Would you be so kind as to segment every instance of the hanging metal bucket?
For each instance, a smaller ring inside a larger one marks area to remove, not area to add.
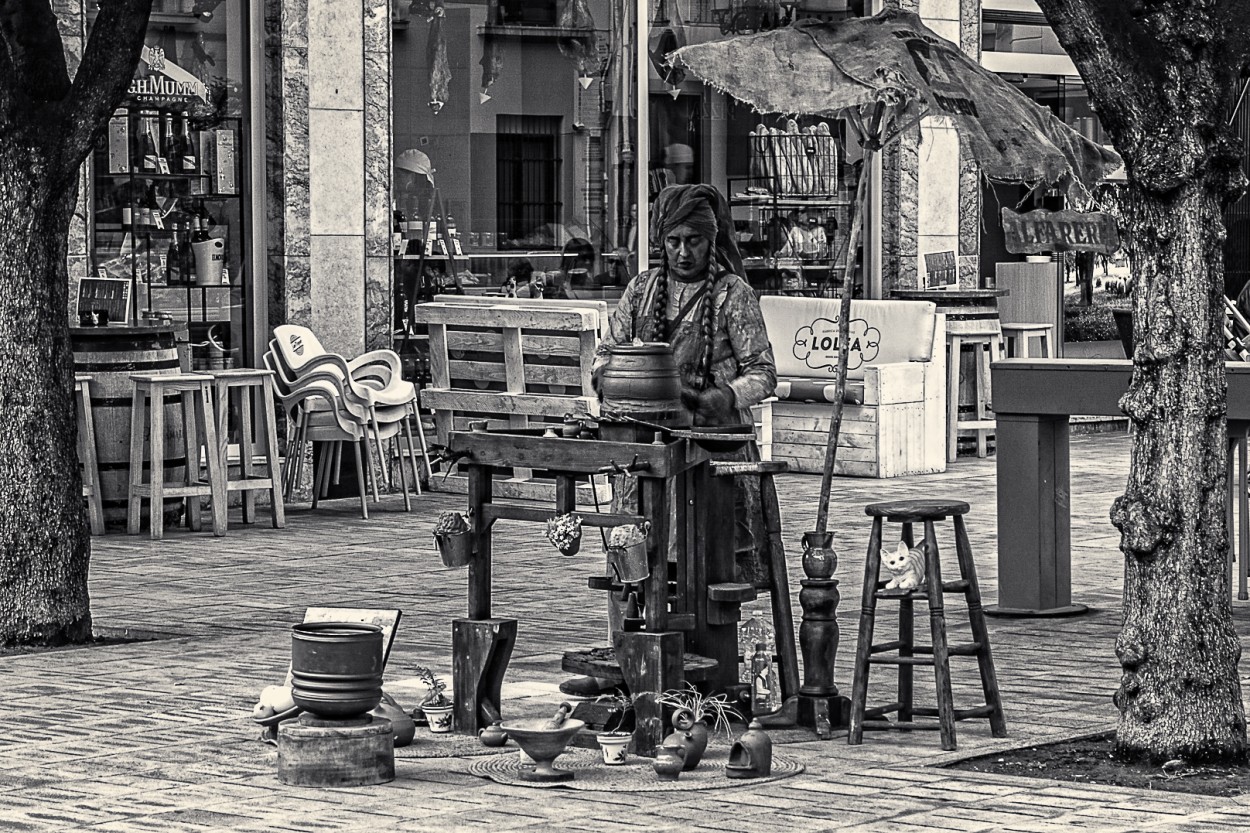
[[[643,541],[623,547],[609,547],[607,551],[610,568],[616,580],[623,584],[629,584],[641,582],[650,576],[647,552],[647,542],[646,538],[650,530],[650,522],[645,522],[639,527],[644,535]]]

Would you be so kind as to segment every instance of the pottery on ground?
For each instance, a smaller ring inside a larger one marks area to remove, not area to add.
[[[367,623],[301,623],[292,627],[292,698],[297,706],[326,718],[335,719],[348,719],[364,714],[378,705],[382,698],[383,643],[381,628]]]
[[[479,730],[479,739],[483,746],[490,747],[502,747],[508,742],[508,734],[502,729],[500,721],[495,721],[489,726]]]
[[[682,748],[684,752],[684,771],[690,771],[695,769],[705,753],[709,740],[709,733],[706,724],[699,720],[690,709],[682,708],[674,712],[672,721],[675,731],[664,741],[664,745],[669,745],[671,741]]]
[[[632,737],[632,733],[622,732],[601,732],[596,735],[596,739],[600,746],[604,763],[611,766],[622,765],[626,762],[628,745]]]
[[[545,718],[531,718],[500,724],[502,728],[535,763],[535,769],[519,768],[518,777],[522,780],[545,782],[557,782],[573,780],[574,772],[555,769],[552,764],[557,757],[563,753],[569,742],[585,725],[584,721],[576,719],[566,719],[558,728],[549,728],[550,719]]]
[[[453,720],[453,704],[439,705],[431,705],[427,704],[422,706],[422,710],[426,717],[431,733],[448,733],[452,730]]]
[[[652,764],[653,769],[660,781],[677,781],[685,766],[684,757],[684,748],[666,745],[660,750]]]
[[[726,777],[733,779],[743,779],[765,777],[771,775],[772,751],[772,741],[757,720],[752,720],[746,732],[732,745],[726,769]]]

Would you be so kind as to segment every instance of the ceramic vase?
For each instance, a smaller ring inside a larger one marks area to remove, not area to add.
[[[684,750],[679,747],[665,746],[660,750],[652,765],[659,781],[677,781],[684,767]]]
[[[605,765],[614,766],[625,764],[627,757],[627,748],[632,736],[629,732],[603,732],[596,735],[596,739],[600,746]]]
[[[837,556],[833,546],[833,532],[807,532],[802,537],[803,552],[802,559],[802,564],[805,574],[812,579],[830,579],[837,568]]]
[[[683,749],[684,771],[690,771],[696,768],[705,753],[709,740],[709,733],[706,724],[699,720],[690,709],[683,708],[675,711],[672,720],[675,731],[664,741],[667,746],[671,740]]]

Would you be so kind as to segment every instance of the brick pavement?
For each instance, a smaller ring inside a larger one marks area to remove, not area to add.
[[[1088,616],[1063,620],[991,620],[990,627],[1011,737],[993,740],[983,720],[959,724],[960,752],[941,753],[935,733],[869,733],[860,748],[833,741],[786,744],[785,754],[802,759],[808,772],[794,779],[706,792],[621,794],[540,791],[496,784],[467,774],[472,758],[397,760],[397,781],[380,787],[346,790],[306,790],[277,783],[275,749],[260,743],[247,714],[261,686],[281,681],[289,656],[288,626],[312,605],[398,607],[405,611],[388,668],[387,688],[410,707],[420,689],[410,677],[416,663],[450,671],[450,618],[464,613],[464,572],[443,570],[429,537],[436,509],[460,507],[461,499],[439,494],[417,499],[410,515],[395,497],[362,522],[351,500],[290,509],[287,530],[234,526],[224,539],[174,530],[163,542],[114,534],[94,541],[91,587],[96,628],[107,632],[160,633],[155,641],[0,658],[6,692],[0,710],[0,830],[249,831],[615,830],[630,826],[683,831],[748,829],[904,831],[1230,830],[1248,823],[1250,800],[1207,798],[943,770],[933,766],[958,757],[1109,728],[1117,716],[1109,700],[1118,676],[1114,657],[1122,568],[1107,510],[1124,482],[1129,446],[1123,435],[1073,438],[1074,598],[1095,608]],[[521,628],[504,696],[508,713],[542,714],[558,701],[559,657],[564,648],[603,643],[602,595],[585,589],[585,576],[597,566],[593,556],[559,557],[536,526],[501,523],[496,541],[496,615],[520,617]],[[994,460],[962,460],[944,474],[887,481],[836,479],[831,517],[841,561],[843,635],[835,679],[849,693],[858,593],[869,523],[861,508],[869,501],[915,495],[959,497],[975,507],[968,520],[986,602],[993,603],[996,585]],[[792,475],[779,479],[793,588],[799,579],[797,538],[814,523],[819,477]],[[956,670],[956,702],[977,699],[976,677]],[[931,678],[918,673],[916,691],[931,692]],[[1234,603],[1243,632],[1250,605]],[[874,692],[887,696],[884,672],[874,680]]]

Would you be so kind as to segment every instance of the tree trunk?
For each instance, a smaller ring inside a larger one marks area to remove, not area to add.
[[[1121,548],[1125,555],[1123,628],[1115,647],[1124,672],[1114,700],[1121,713],[1116,742],[1122,754],[1135,759],[1239,760],[1246,756],[1246,726],[1237,670],[1241,647],[1231,617],[1226,516],[1226,380],[1222,344],[1223,287],[1221,202],[1228,185],[1209,176],[1191,178],[1166,195],[1146,191],[1130,181],[1129,215],[1134,237],[1136,271],[1133,292],[1136,350],[1133,380],[1120,405],[1136,425],[1132,466],[1125,494],[1116,500],[1110,517],[1122,534]]]
[[[0,402],[4,403],[0,426],[0,588],[0,645],[80,642],[92,637],[88,585],[90,543],[76,449],[77,428],[72,394],[73,370],[68,325],[67,237],[77,186],[53,192],[47,162],[29,143],[13,142],[0,145],[0,304]]]

